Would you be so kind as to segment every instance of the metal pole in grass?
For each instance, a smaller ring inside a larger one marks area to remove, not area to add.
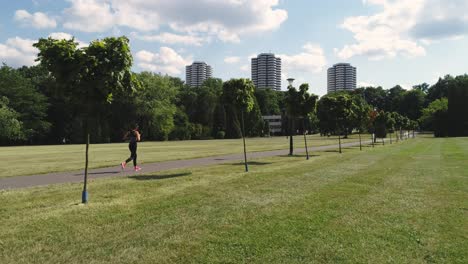
[[[243,110],[241,111],[242,131],[243,143],[244,153],[245,169],[246,172],[248,172],[248,166],[246,152],[245,134],[244,123],[244,112]]]
[[[390,144],[392,144],[392,133],[390,133]]]
[[[385,139],[383,137],[382,140],[383,145],[385,145]]]
[[[374,144],[374,135],[372,132],[371,137],[371,141],[373,149],[375,147]]]

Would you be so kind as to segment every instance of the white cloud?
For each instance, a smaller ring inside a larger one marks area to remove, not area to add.
[[[240,70],[244,72],[248,72],[250,70],[250,66],[248,65],[244,65],[240,67]]]
[[[378,60],[386,58],[392,58],[401,55],[408,57],[424,56],[426,53],[425,47],[420,44],[430,45],[432,41],[440,39],[455,38],[468,34],[468,2],[464,0],[395,0],[391,1],[387,0],[363,0],[364,5],[374,5],[382,7],[382,11],[370,16],[358,16],[346,18],[341,27],[352,32],[356,43],[345,45],[342,49],[336,50],[337,56],[342,59],[348,59],[354,56],[362,55],[367,57],[372,60]]]
[[[112,13],[110,4],[105,1],[91,0],[67,0],[71,3],[71,7],[64,10],[63,15],[65,22],[63,26],[68,29],[77,30],[85,32],[102,32],[111,29],[115,23],[115,19],[113,13]]]
[[[148,1],[138,0],[67,0],[72,4],[64,12],[65,28],[89,32],[103,32],[115,27],[125,26],[140,31],[147,31],[156,30],[163,26],[168,26],[173,30],[179,33],[185,33],[192,36],[196,35],[204,37],[213,36],[225,42],[239,42],[242,35],[271,31],[277,29],[287,18],[287,11],[275,7],[279,4],[279,0],[258,0],[254,1],[236,0],[198,0],[194,1],[178,0],[167,1],[163,0]]]
[[[159,42],[165,44],[181,44],[188,45],[201,46],[204,42],[208,42],[210,40],[208,39],[204,39],[204,38],[192,35],[182,35],[170,33],[167,33],[167,32],[155,35],[141,35],[135,32],[132,32],[131,35],[136,38],[141,40],[153,42]]]
[[[143,70],[172,75],[179,75],[185,70],[185,66],[190,64],[193,61],[191,56],[185,58],[180,55],[175,51],[168,47],[162,47],[159,49],[159,53],[154,53],[149,51],[143,50],[136,53],[135,57],[137,66]]]
[[[225,63],[232,64],[238,63],[240,61],[240,57],[234,56],[227,56],[229,57],[225,57],[224,60]]]
[[[32,46],[35,41],[30,39],[25,39],[18,37],[13,38],[8,38],[4,45],[0,43],[0,63],[5,63],[8,65],[13,67],[30,66],[37,64],[39,62],[34,62],[37,57],[38,50]]]
[[[31,14],[25,10],[17,10],[15,13],[14,20],[20,23],[21,25],[26,26],[30,26],[38,29],[51,28],[55,28],[57,25],[56,20],[53,18],[48,17],[45,13],[38,12]]]
[[[356,44],[346,45],[336,53],[340,59],[348,59],[357,55],[363,55],[368,57],[372,60],[376,60],[394,57],[401,54],[411,57],[425,55],[425,49],[417,43],[404,34],[415,24],[416,18],[422,8],[424,0],[415,0],[409,1],[401,0],[397,0],[391,3],[386,1],[367,0],[367,4],[383,5],[383,11],[371,16],[362,16],[346,18],[341,27],[352,32],[357,42]]]
[[[56,39],[62,39],[69,40],[73,38],[73,37],[71,34],[63,32],[56,32],[49,34],[49,37]],[[75,38],[75,42],[77,42],[79,48],[87,47],[88,45],[88,44],[79,40]]]
[[[282,60],[282,64],[283,72],[287,73],[292,72],[313,73],[320,73],[327,64],[323,49],[318,45],[310,43],[306,43],[303,47],[303,52],[296,54],[290,55],[282,54],[278,55]]]

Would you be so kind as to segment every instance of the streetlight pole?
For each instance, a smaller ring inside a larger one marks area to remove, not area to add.
[[[291,115],[289,115],[288,119],[289,123],[289,127],[290,145],[290,150],[289,155],[292,156],[293,154],[293,124],[294,120],[293,120]],[[288,78],[287,80],[289,84],[288,88],[291,87],[293,87],[293,81],[296,79],[292,78]]]

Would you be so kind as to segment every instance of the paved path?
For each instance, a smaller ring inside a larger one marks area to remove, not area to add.
[[[136,173],[128,167],[126,171],[121,170],[120,166],[109,167],[89,170],[88,175],[89,179],[94,179],[121,176],[127,176],[139,174],[144,174],[163,171],[167,170],[209,165],[225,163],[235,161],[243,160],[243,153],[235,154],[211,157],[182,160],[169,161],[144,164],[142,170]],[[82,182],[84,173],[81,169],[80,171],[64,172],[37,175],[12,177],[0,179],[0,190],[21,188],[54,184],[67,183]],[[248,160],[257,158],[287,155],[290,150],[276,150],[270,151],[248,153]],[[313,147],[309,148],[309,152],[338,149],[338,145],[328,145],[324,146]],[[358,146],[359,142],[341,144],[343,148],[347,147]],[[296,148],[294,153],[304,153],[306,148]],[[362,144],[369,144],[372,142],[370,141],[363,141]]]

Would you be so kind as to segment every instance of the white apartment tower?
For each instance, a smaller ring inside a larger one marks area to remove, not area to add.
[[[204,62],[195,61],[192,65],[186,66],[186,84],[190,86],[191,87],[201,87],[205,80],[212,77],[212,67],[208,65]]]
[[[356,68],[352,66],[348,63],[339,63],[334,65],[328,69],[328,78],[327,89],[328,93],[333,92],[347,90],[352,90],[356,89]]]
[[[277,57],[271,53],[261,53],[256,58],[252,58],[251,63],[251,74],[252,80],[257,88],[261,89],[264,88],[270,88],[274,90],[281,90],[281,58]]]

